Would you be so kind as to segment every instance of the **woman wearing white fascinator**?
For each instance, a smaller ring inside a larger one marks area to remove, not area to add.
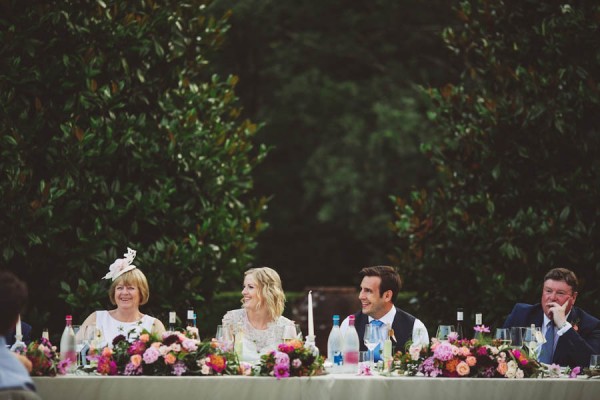
[[[109,272],[101,279],[111,279],[112,283],[108,292],[111,303],[117,307],[112,310],[95,311],[82,324],[79,332],[84,332],[87,327],[95,325],[97,331],[102,332],[102,341],[96,344],[102,347],[107,345],[112,347],[113,338],[123,334],[129,341],[135,340],[144,329],[153,333],[161,334],[165,331],[165,327],[160,320],[141,313],[139,309],[140,305],[146,304],[149,298],[149,287],[145,274],[132,264],[136,254],[135,250],[129,248],[123,259],[117,259],[109,268]]]

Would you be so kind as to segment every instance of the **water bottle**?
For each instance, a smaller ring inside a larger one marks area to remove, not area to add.
[[[349,325],[343,337],[343,353],[344,371],[348,373],[356,373],[358,370],[360,344],[358,335],[355,326],[355,315],[349,315]]]
[[[65,328],[61,337],[60,346],[60,361],[69,360],[70,362],[68,369],[71,372],[75,370],[77,366],[77,356],[75,334],[72,325],[72,316],[67,314],[66,319],[66,324]]]
[[[328,351],[327,356],[328,360],[332,363],[332,371],[338,371],[341,367],[343,363],[342,350],[342,338],[341,331],[339,325],[339,315],[333,315],[333,325],[328,338],[327,349]]]

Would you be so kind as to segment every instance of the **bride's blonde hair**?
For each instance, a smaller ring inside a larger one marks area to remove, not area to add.
[[[283,314],[285,299],[285,294],[283,290],[280,277],[276,271],[267,267],[259,267],[257,268],[251,268],[245,272],[245,276],[252,275],[257,285],[258,302],[256,308],[258,309],[263,306],[267,308],[272,319],[275,320]]]

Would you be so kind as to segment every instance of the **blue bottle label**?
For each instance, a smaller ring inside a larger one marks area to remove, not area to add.
[[[333,364],[336,365],[341,366],[343,363],[343,357],[341,352],[335,352],[334,355],[333,360]]]

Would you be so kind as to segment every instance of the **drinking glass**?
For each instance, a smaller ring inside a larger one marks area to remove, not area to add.
[[[499,341],[500,341],[502,347],[503,346],[510,346],[511,343],[510,330],[506,328],[497,328],[495,332],[495,334],[494,338]]]
[[[590,364],[590,369],[600,369],[600,355],[591,355]]]
[[[86,366],[86,356],[96,336],[96,324],[89,324],[84,327],[83,332],[80,332],[80,335],[78,335],[78,340],[80,339],[82,343],[80,348],[78,347],[78,353],[81,359],[81,365]]]
[[[73,325],[73,330],[75,334],[75,341],[77,356],[76,361],[77,359],[76,366],[77,367],[79,367],[83,365],[83,361],[81,353],[85,345],[85,343],[83,337],[83,331],[81,331],[81,325]]]
[[[523,343],[529,350],[530,356],[537,356],[537,350],[540,344],[540,339],[544,337],[541,334],[541,327],[528,327],[523,330]]]
[[[228,325],[218,325],[215,337],[220,348],[226,351],[232,350],[233,345],[233,333],[231,329]]]
[[[455,332],[455,327],[452,325],[439,325],[437,331],[436,337],[441,341],[447,341],[448,339],[448,335],[453,332]]]
[[[520,327],[514,327],[510,328],[510,337],[512,346],[518,347],[522,347],[523,345],[523,330],[526,328]]]
[[[365,326],[364,338],[364,342],[365,346],[369,349],[369,353],[371,368],[374,364],[374,350],[380,342],[381,337],[380,336],[380,332],[379,328],[368,323]]]
[[[295,324],[296,329],[297,337],[298,340],[303,341],[303,334],[301,329],[300,324]]]
[[[296,325],[288,325],[284,326],[283,331],[282,338],[284,342],[290,341],[296,339],[298,337]]]

